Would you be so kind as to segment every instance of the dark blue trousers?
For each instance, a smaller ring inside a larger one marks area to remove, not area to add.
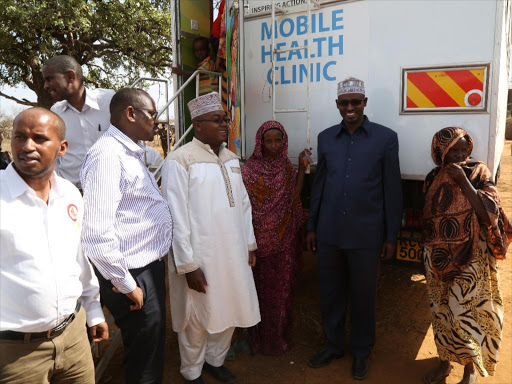
[[[340,249],[335,246],[323,244],[318,244],[318,267],[321,311],[324,332],[328,342],[327,349],[335,353],[344,353],[345,339],[345,320],[347,307],[350,302],[350,344],[351,352],[354,358],[365,358],[371,354],[375,341],[375,306],[377,275],[380,262],[381,249]]]
[[[126,295],[113,292],[111,282],[104,279],[98,272],[102,302],[114,317],[116,325],[120,328],[124,346],[124,358],[123,365],[125,376],[125,382],[131,384],[153,384],[162,383],[165,336],[166,312],[165,265],[163,261],[156,261],[144,267],[130,270],[138,285],[142,289],[144,297],[144,304],[141,310],[131,311],[129,306],[134,304]]]

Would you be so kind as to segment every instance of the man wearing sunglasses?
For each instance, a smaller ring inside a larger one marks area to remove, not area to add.
[[[105,89],[94,89],[86,88],[83,83],[83,73],[80,65],[73,57],[65,55],[59,55],[48,60],[42,68],[45,89],[56,102],[50,109],[64,120],[66,127],[66,140],[70,143],[67,153],[58,159],[56,170],[57,174],[71,182],[80,189],[80,181],[79,174],[83,160],[87,152],[96,141],[110,127],[110,116],[109,107],[114,91]]]
[[[251,268],[255,263],[256,240],[253,232],[251,206],[242,178],[238,157],[226,148],[228,137],[229,120],[222,106],[219,94],[212,92],[192,100],[188,104],[195,131],[195,137],[192,141],[170,154],[162,170],[162,193],[167,198],[175,219],[175,228],[173,248],[173,262],[169,263],[171,306],[173,330],[178,333],[181,362],[180,371],[187,383],[203,384],[202,371],[206,371],[218,381],[225,383],[232,383],[236,377],[223,365],[235,327],[251,327],[260,321],[258,300]]]
[[[126,88],[115,93],[110,104],[111,124],[107,131],[92,147],[86,155],[80,174],[85,208],[82,241],[84,252],[96,267],[102,301],[109,310],[121,331],[124,347],[124,360],[125,382],[136,384],[162,383],[166,309],[165,269],[163,259],[168,253],[172,242],[173,220],[167,203],[160,193],[158,186],[153,176],[144,163],[144,145],[140,142],[152,140],[157,130],[155,103],[148,93],[140,89]]]
[[[353,358],[352,377],[358,380],[364,379],[368,373],[368,359],[372,351],[375,340],[375,304],[377,273],[380,259],[385,260],[392,258],[394,254],[397,234],[401,222],[402,200],[397,134],[390,129],[372,122],[364,114],[367,100],[363,81],[350,77],[338,83],[338,95],[336,105],[343,119],[340,123],[321,132],[318,137],[318,166],[312,190],[306,238],[308,250],[318,251],[318,264],[320,288],[320,298],[323,326],[328,344],[307,362],[313,368],[319,368],[344,355],[346,306],[350,303],[350,347]]]

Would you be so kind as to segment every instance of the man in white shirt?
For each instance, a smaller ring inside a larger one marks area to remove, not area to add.
[[[79,174],[83,160],[88,151],[97,140],[110,127],[110,116],[109,107],[111,99],[115,92],[111,90],[101,89],[86,89],[83,83],[83,76],[81,66],[73,57],[65,55],[59,55],[48,60],[43,67],[42,71],[45,82],[44,87],[56,102],[50,109],[57,114],[64,120],[66,127],[66,139],[70,145],[64,157],[59,158],[56,170],[58,174],[71,182],[80,188],[80,181]]]
[[[229,121],[222,107],[219,95],[214,92],[193,99],[188,105],[194,123],[195,139],[169,155],[162,171],[162,192],[167,199],[175,218],[175,227],[173,249],[174,262],[169,264],[171,307],[173,330],[177,332],[181,359],[181,373],[188,383],[203,384],[201,373],[203,369],[220,382],[231,383],[236,378],[223,364],[230,345],[232,335],[235,327],[252,327],[260,321],[259,306],[251,267],[256,263],[254,252],[257,247],[252,225],[251,205],[242,180],[238,157],[226,148]]]
[[[83,256],[80,245],[81,227],[84,210],[81,196],[77,188],[54,173],[56,158],[65,154],[68,144],[64,139],[65,125],[61,118],[44,108],[34,108],[23,111],[15,118],[11,143],[13,162],[4,170],[0,171],[0,382],[25,384],[38,383],[94,383],[94,366],[85,325],[87,319],[93,341],[108,340],[108,327],[104,319],[99,299],[98,281],[87,259]]]
[[[155,103],[145,90],[126,88],[115,93],[110,106],[112,124],[105,134],[96,142],[85,157],[81,174],[84,203],[86,207],[82,240],[85,253],[97,268],[103,302],[113,316],[122,333],[124,348],[124,358],[125,382],[136,384],[162,383],[166,309],[165,268],[162,259],[167,256],[172,243],[173,225],[172,217],[167,203],[160,193],[158,186],[152,174],[144,164],[144,147],[141,141],[152,140],[157,129]]]

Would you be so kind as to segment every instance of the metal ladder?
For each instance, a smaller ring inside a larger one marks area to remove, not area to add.
[[[275,49],[275,39],[277,32],[275,29],[276,26],[275,15],[276,10],[281,13],[286,14],[290,14],[290,11],[276,5],[275,0],[271,0],[271,33],[272,55],[272,119],[275,120],[277,113],[306,113],[307,127],[307,149],[311,148],[310,127],[310,113],[311,109],[310,90],[311,75],[310,58],[310,49],[308,52],[308,47],[312,47],[311,34],[311,5],[313,4],[315,9],[321,9],[321,4],[316,0],[307,0],[307,45],[296,47],[281,49]],[[307,108],[289,109],[276,109],[276,98],[275,69],[275,59],[277,54],[292,51],[299,51],[300,49],[306,53],[307,61],[307,68],[308,72],[307,77],[306,88]],[[306,173],[309,173],[310,169],[308,165]],[[303,12],[303,10],[296,11],[293,13]]]

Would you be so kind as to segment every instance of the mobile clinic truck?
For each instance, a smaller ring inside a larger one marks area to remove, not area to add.
[[[226,0],[225,7],[228,73],[229,112],[233,121],[230,131],[230,148],[246,159],[253,153],[256,131],[263,122],[274,118],[283,124],[289,135],[289,156],[295,164],[302,148],[310,147],[316,160],[316,138],[319,132],[339,122],[341,118],[335,104],[337,83],[350,75],[365,80],[368,104],[364,111],[370,120],[389,127],[398,133],[400,148],[400,161],[404,190],[403,229],[399,239],[397,259],[418,261],[419,246],[417,242],[421,228],[421,182],[433,166],[430,153],[430,145],[433,134],[445,126],[461,126],[476,140],[473,157],[485,161],[496,177],[504,143],[511,42],[511,0],[436,1],[340,0]],[[175,64],[187,64],[184,58],[191,49],[191,39],[197,35],[209,36],[214,4],[209,0],[184,1],[174,0]],[[187,112],[183,102],[175,104],[175,115],[185,121]],[[177,90],[184,79],[173,82]],[[180,130],[182,135],[186,127],[182,122]]]

